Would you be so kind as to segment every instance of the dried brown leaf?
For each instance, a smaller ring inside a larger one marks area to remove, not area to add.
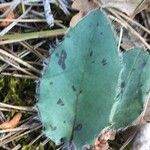
[[[7,121],[3,123],[0,125],[0,129],[11,129],[16,127],[20,121],[20,120],[22,116],[22,114],[21,113],[17,113],[10,121]]]
[[[108,143],[108,140],[114,140],[116,135],[116,131],[111,129],[106,128],[104,129],[103,130],[98,138],[96,139],[94,147],[93,146],[92,150],[110,150],[111,149]]]
[[[91,1],[87,0],[74,0],[73,5],[72,3],[72,8],[77,10],[80,11],[84,12],[88,12],[98,7],[98,6],[95,0],[89,0]]]
[[[8,26],[11,22],[7,21],[8,20],[14,19],[15,18],[15,14],[11,11],[10,11],[5,18],[0,24],[0,27],[4,27]],[[7,12],[8,7],[4,7],[0,9],[0,10],[3,14],[6,10]]]
[[[74,0],[73,5],[72,3],[72,8],[79,11],[79,13],[72,17],[72,18],[70,22],[70,27],[74,27],[80,20],[82,20],[83,17],[89,12],[94,9],[98,8],[99,6],[97,2],[97,0],[89,0],[91,1],[87,0]]]
[[[83,15],[82,11],[81,13],[80,11],[79,13],[72,17],[72,18],[70,22],[70,27],[74,27],[81,19],[82,21]]]
[[[150,3],[150,1],[148,0],[112,0],[114,1],[110,0],[101,0],[104,6],[106,7],[110,7],[115,8],[125,13],[129,16],[133,18],[135,15],[147,7],[148,7],[148,3]]]

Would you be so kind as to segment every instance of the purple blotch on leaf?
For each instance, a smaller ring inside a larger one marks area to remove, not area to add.
[[[65,50],[62,50],[60,56],[59,57],[58,64],[64,71],[66,67],[65,61],[67,57],[67,54]]]

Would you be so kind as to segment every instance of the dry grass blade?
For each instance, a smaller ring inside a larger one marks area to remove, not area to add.
[[[51,140],[48,138],[44,140],[41,144],[43,147]]]
[[[150,2],[149,0],[141,0],[141,2],[140,3],[134,11],[133,17],[134,16],[146,8],[147,8]]]
[[[42,60],[45,60],[45,57],[40,53],[32,46],[25,41],[20,42],[21,46],[22,45],[30,51],[34,53],[34,54]]]
[[[22,51],[21,52],[17,54],[18,58],[24,58],[24,57],[29,55],[30,53],[30,51],[26,50]],[[45,41],[41,41],[41,42],[34,45],[33,47],[34,49],[38,49],[39,51],[41,50],[37,48],[39,47],[45,43]],[[0,72],[2,72],[2,71],[7,69],[9,66],[9,64],[5,64],[0,67]],[[37,79],[39,77],[33,76],[27,76],[28,79],[28,77],[33,79]],[[9,75],[16,76],[16,74],[15,73],[11,74],[12,73],[6,73],[6,76],[8,74]],[[26,77],[26,75],[23,75],[19,74],[19,77],[23,77],[21,76]],[[4,75],[5,75],[4,71],[3,73],[0,73]],[[9,59],[10,62],[7,63],[10,63],[11,66],[11,62]],[[42,51],[40,51],[43,53],[46,53]],[[47,52],[45,55],[47,56]]]
[[[32,39],[52,37],[61,36],[65,34],[66,30],[67,29],[58,29],[54,30],[40,31],[39,32],[23,33],[10,34],[2,36],[1,38],[0,36],[0,45],[14,43],[14,42],[18,42]]]
[[[8,133],[9,131],[9,133],[14,132],[22,131],[32,128],[28,126],[29,127],[23,127],[11,128],[13,129],[9,128],[11,129],[6,129],[0,130],[0,134],[4,133]]]
[[[34,139],[34,140],[29,143],[29,145],[32,145],[43,136],[43,133],[42,133],[38,136]]]
[[[28,75],[35,77],[37,77],[33,75],[33,74],[26,70],[22,68],[18,65],[17,66],[15,62],[15,65],[13,61],[1,56],[0,55],[0,60],[1,60],[12,66],[18,70],[19,70],[27,74]]]
[[[122,18],[118,15],[114,9],[109,8],[108,10],[117,18],[116,20],[117,22],[119,18],[120,21],[117,23],[119,23],[126,28],[126,29],[131,31],[131,33],[132,33],[137,37],[138,37],[140,41],[144,44],[147,49],[150,50],[150,46],[142,36],[130,25],[128,24],[130,23],[128,23]]]
[[[22,0],[21,1],[22,12],[25,13],[25,8],[24,1]]]
[[[13,150],[19,150],[21,147],[21,145],[19,144],[12,149]]]
[[[123,150],[128,146],[126,145],[130,145],[128,144],[133,140],[136,135],[138,131],[137,130],[134,132],[135,133],[131,135],[124,144],[123,144],[119,150]]]
[[[6,3],[1,3],[0,6],[0,8],[3,8],[11,5],[12,4],[14,3],[12,2],[4,2]],[[0,17],[1,19],[1,15]],[[10,12],[10,9],[9,10]]]
[[[37,22],[46,22],[46,20],[44,19],[5,19],[5,21],[8,22],[17,22],[15,21],[20,22],[27,23],[30,22],[28,23],[32,22],[36,23]],[[62,22],[58,20],[55,20],[54,22],[55,24],[60,23]],[[3,22],[4,20],[4,19],[0,19],[0,22]]]
[[[3,61],[5,61],[6,63],[0,67],[0,72],[1,72],[6,69],[7,69],[8,66],[9,68],[9,64],[8,63],[10,63],[11,66],[11,59],[10,61],[9,59],[10,62],[7,62],[6,61],[2,56],[1,59]],[[22,58],[22,55],[20,55],[20,58]],[[14,63],[18,65],[16,62]],[[19,55],[18,54],[18,56],[19,56]]]
[[[8,112],[13,111],[13,110],[5,108],[1,108],[0,106],[0,111],[3,111]],[[3,119],[3,121],[4,121],[4,120]]]
[[[68,15],[69,14],[70,14],[67,8],[66,7],[66,6],[63,2],[62,0],[57,0],[60,5],[60,7],[64,12],[64,13]]]
[[[120,16],[127,20],[127,23],[129,21],[130,22],[141,28],[141,29],[149,34],[150,34],[150,30],[146,28],[142,25],[133,19],[124,14],[123,13],[116,10],[114,11]]]
[[[12,149],[7,146],[5,145],[1,147],[5,150],[10,150]]]
[[[0,34],[0,36],[3,36],[4,35],[9,31],[18,23],[17,20],[16,21],[12,23],[1,31]],[[30,11],[32,7],[29,7],[26,11],[26,12],[21,15],[18,19],[20,19],[26,16],[26,14]]]
[[[38,80],[40,78],[35,76],[30,76],[21,74],[17,74],[13,73],[2,72],[0,75],[0,76],[4,77],[2,76],[9,76],[18,78],[27,79]]]
[[[32,112],[36,112],[36,109],[33,107],[27,107],[23,106],[25,107],[21,106],[16,106],[3,103],[0,102],[0,107],[9,109],[13,109],[23,111]]]
[[[2,137],[0,139],[0,143],[7,139],[12,138],[10,137],[18,135],[24,132],[22,131],[19,131],[15,132],[11,132],[7,134],[6,134]]]
[[[40,76],[41,72],[40,71],[31,65],[19,58],[1,49],[0,50],[0,54],[6,56],[4,57],[8,57],[21,64],[35,72],[39,74]]]
[[[0,133],[5,133],[4,136],[3,135],[0,139],[0,146],[5,146],[6,144],[12,142],[10,143],[14,143],[14,139],[15,140],[31,132],[35,131],[35,130],[40,128],[41,126],[41,124],[36,121],[35,120],[33,115],[29,117],[28,118],[23,120],[22,122],[21,120],[19,124],[21,124],[18,128],[10,129],[1,130]],[[15,148],[15,145],[14,146]]]
[[[11,137],[4,140],[5,141],[0,141],[0,146],[4,145],[11,142],[11,141],[21,138],[23,136],[28,134],[41,128],[43,126],[40,124],[36,125],[31,125],[32,127],[33,128],[29,130],[24,132],[20,132],[18,136],[18,132],[16,135],[11,136]]]

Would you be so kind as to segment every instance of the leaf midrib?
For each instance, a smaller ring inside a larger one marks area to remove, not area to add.
[[[82,85],[84,80],[85,72],[86,71],[85,69],[83,73],[82,74],[81,80],[80,84],[81,82],[79,89],[80,89],[76,96],[75,112],[75,115],[73,121],[73,126],[71,135],[70,142],[73,140],[74,136],[74,130],[76,123],[77,118],[78,114],[77,116],[78,108],[79,97],[81,93],[80,92],[82,89]],[[88,62],[88,59],[89,55],[88,55],[90,52],[92,46],[93,46],[91,43],[91,45],[87,52],[86,59],[85,57],[86,62],[85,60],[85,65],[83,66],[87,66]],[[94,27],[95,31],[94,29],[95,33],[94,31],[93,35],[91,39],[91,42],[92,44],[94,40],[94,38],[97,33],[98,32],[96,32],[98,27],[97,25],[95,29]]]

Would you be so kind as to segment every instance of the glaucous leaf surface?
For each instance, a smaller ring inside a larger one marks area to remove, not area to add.
[[[147,99],[148,95],[150,91],[150,56],[148,52],[146,52],[142,49],[133,49],[128,51],[123,54],[123,68],[120,74],[120,76],[118,86],[118,91],[115,98],[116,102],[114,104],[112,108],[112,112],[110,118],[110,119],[112,123],[116,128],[128,126],[130,124],[140,115],[144,108],[144,104]]]
[[[119,128],[131,124],[142,111],[144,102],[150,88],[150,58],[148,53],[143,50],[135,49],[118,56],[117,44],[110,24],[105,15],[102,11],[97,9],[93,11],[81,21],[73,28],[69,30],[64,39],[57,47],[49,60],[48,65],[40,81],[38,102],[37,104],[40,117],[44,127],[44,133],[57,144],[66,141],[66,142],[73,141],[78,150],[82,149],[82,146],[86,144],[92,144],[102,129],[110,125],[114,125],[111,127]]]
[[[40,113],[41,119],[45,128],[44,133],[49,137],[58,144],[63,140],[72,140],[80,147],[85,144],[93,142],[95,137],[97,136],[101,129],[108,125],[109,117],[112,105],[114,102],[115,93],[115,89],[117,85],[118,78],[121,67],[120,62],[118,55],[116,42],[112,31],[109,23],[104,14],[99,10],[97,10],[92,12],[86,17],[74,28],[69,30],[63,42],[56,48],[49,61],[47,69],[44,74],[40,82],[40,89],[38,106]]]

